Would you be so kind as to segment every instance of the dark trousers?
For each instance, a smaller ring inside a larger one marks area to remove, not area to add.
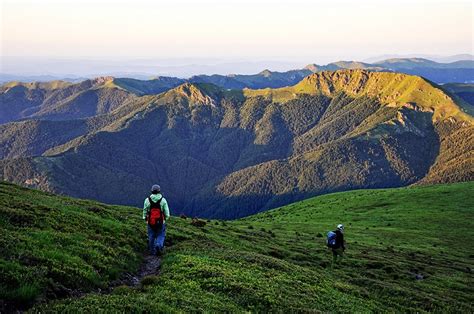
[[[338,261],[338,255],[342,260],[344,253],[344,251],[341,246],[341,248],[333,248],[332,251],[333,257],[331,265],[331,268],[335,267],[334,266]]]

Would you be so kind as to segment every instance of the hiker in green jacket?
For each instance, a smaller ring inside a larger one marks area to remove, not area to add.
[[[162,255],[164,251],[164,247],[166,232],[166,222],[170,216],[169,208],[166,199],[162,196],[160,186],[155,184],[151,189],[151,195],[145,199],[143,210],[143,219],[147,222],[148,232],[148,244],[149,250],[152,255]]]

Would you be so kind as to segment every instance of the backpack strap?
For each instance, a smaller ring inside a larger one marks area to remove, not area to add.
[[[151,197],[148,197],[148,198],[150,205],[150,209],[152,205],[153,204],[159,204],[160,206],[160,210],[162,210],[161,207],[161,201],[163,200],[163,196],[158,200],[156,202],[152,201]]]
[[[159,206],[161,212],[162,218],[163,216],[163,220],[164,222],[166,218],[165,217],[165,213],[161,205],[161,201],[163,200],[163,196],[156,202],[160,205]]]
[[[161,202],[163,198],[162,196],[156,203],[159,204],[160,211],[161,211],[163,216],[164,216],[164,212],[161,205]]]
[[[150,215],[152,205],[156,203],[155,202],[154,203],[149,195],[148,199],[150,208],[149,209],[147,212],[147,215]],[[160,201],[161,203],[161,198]]]

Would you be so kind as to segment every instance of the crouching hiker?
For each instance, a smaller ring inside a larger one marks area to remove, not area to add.
[[[344,234],[343,236],[344,231],[344,227],[342,224],[338,224],[336,230],[332,231],[329,231],[327,235],[327,245],[332,251],[333,257],[331,265],[331,269],[333,269],[334,265],[339,262],[338,261],[338,255],[342,260],[345,249]]]
[[[166,200],[161,194],[159,185],[153,185],[151,191],[151,195],[145,199],[143,210],[143,219],[147,222],[148,234],[148,246],[151,255],[162,255],[164,251],[164,247],[166,232],[166,222],[170,216],[168,204]]]

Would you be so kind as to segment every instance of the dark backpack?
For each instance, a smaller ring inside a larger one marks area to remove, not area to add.
[[[335,248],[336,246],[336,242],[337,234],[333,231],[329,231],[327,234],[327,246],[331,248]]]
[[[160,229],[163,224],[164,220],[164,215],[163,211],[161,207],[161,203],[162,197],[156,202],[152,202],[154,201],[149,196],[148,198],[150,205],[150,209],[148,215],[148,223],[151,228],[155,230],[156,230]]]

